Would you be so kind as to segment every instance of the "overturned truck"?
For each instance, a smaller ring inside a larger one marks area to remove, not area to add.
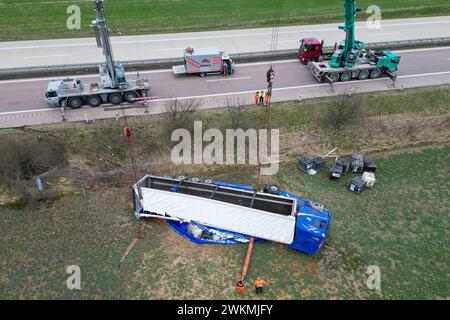
[[[210,180],[202,181],[198,179],[180,179],[147,175],[133,186],[134,210],[137,218],[155,218],[164,219],[172,229],[196,243],[238,243],[247,242],[251,236],[259,240],[268,240],[287,244],[289,248],[312,254],[316,253],[324,242],[331,218],[331,211],[326,209],[321,205],[317,204],[280,190],[274,186],[265,189],[265,192],[259,192],[251,186]]]

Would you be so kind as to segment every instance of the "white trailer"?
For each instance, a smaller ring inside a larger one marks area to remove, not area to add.
[[[225,61],[230,67],[231,71],[230,75],[234,70],[234,63],[232,59],[225,53],[216,48],[191,48],[189,47],[185,49],[183,54],[184,58],[184,65],[173,66],[172,68],[175,75],[188,74],[197,74],[203,77],[209,73],[223,73],[224,69],[223,66]]]

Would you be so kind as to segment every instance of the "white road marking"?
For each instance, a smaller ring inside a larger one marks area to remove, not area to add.
[[[449,46],[445,46],[447,47],[439,47],[429,48],[413,49],[397,50],[394,52],[399,53],[403,53],[416,52],[433,51],[445,50],[449,50],[450,48]]]
[[[163,48],[155,49],[151,49],[151,51],[163,51],[178,50],[183,50],[187,47],[182,47],[184,48]]]
[[[254,93],[254,90],[249,90],[247,91],[236,92],[228,93],[224,93],[204,95],[195,96],[191,96],[172,98],[156,99],[152,101],[167,101],[175,99],[192,99],[207,98],[243,94]],[[295,89],[300,89],[330,86],[326,83],[319,83],[316,84],[296,86],[277,88],[271,89],[274,91],[279,91]],[[409,78],[416,77],[433,76],[438,75],[450,74],[450,71],[444,71],[446,72],[427,73],[421,74],[417,74],[401,76],[397,77],[397,79]],[[379,81],[385,81],[390,80],[387,78],[380,78],[376,79],[359,80],[348,82],[338,82],[334,85],[348,85],[353,83],[357,83]]]
[[[206,80],[206,82],[212,82],[227,81],[238,80],[249,79],[253,78],[251,76],[247,76],[245,77],[229,78],[220,79]]]
[[[368,36],[381,36],[396,35],[401,34],[401,32],[394,32],[390,33],[376,33],[368,34]]]
[[[24,57],[24,59],[30,59],[41,58],[45,58],[62,57],[66,57],[70,55],[62,54],[64,55],[53,55],[37,56],[32,56]]]
[[[206,40],[204,39],[236,38],[240,38],[262,36],[272,36],[271,32],[266,32],[262,33],[255,33],[222,35],[210,36],[187,37],[179,38],[169,38],[165,37],[161,39],[144,39],[124,41],[112,41],[112,45],[139,43],[152,43],[156,42],[179,41]],[[0,51],[10,50],[25,49],[48,48],[66,47],[89,46],[96,46],[96,42],[89,42],[87,43],[81,43],[45,45],[6,47],[0,48]],[[432,21],[386,24],[382,24],[382,28],[389,27],[394,27],[420,25],[441,24],[449,24],[450,20],[444,20],[442,21]],[[284,31],[279,32],[280,35],[290,34],[309,33],[329,31],[340,31],[335,27],[330,28],[312,29],[306,30]],[[356,29],[367,29],[366,24],[356,25]]]
[[[64,77],[44,77],[42,78],[16,79],[17,80],[4,80],[0,81],[0,85],[5,84],[33,82],[59,80]],[[427,51],[431,51],[450,50],[449,46],[445,47],[426,48],[418,49],[413,49],[394,51],[397,53],[407,53]],[[172,69],[162,69],[158,70],[139,71],[140,75],[146,74],[161,73],[165,73],[172,72]],[[269,65],[269,61],[262,61],[264,62],[247,63],[237,64],[236,66],[237,68],[245,66]],[[298,59],[289,59],[287,60],[278,60],[273,62],[274,64],[289,63],[300,63]],[[97,74],[92,74],[90,75],[83,75],[77,76],[75,77],[81,79],[86,78],[95,78],[100,76]],[[138,72],[126,72],[127,75],[136,75]]]
[[[203,95],[193,96],[189,96],[173,98],[168,98],[156,99],[152,101],[157,102],[169,101],[175,99],[181,100],[192,99],[196,99],[227,96],[234,95],[254,93],[254,90],[247,90],[249,91],[233,92],[223,93]],[[279,91],[296,89],[300,89],[329,86],[329,84],[323,83],[316,84],[296,86],[277,88],[273,88],[273,91]],[[450,74],[450,71],[441,72],[428,73],[399,76],[398,79],[402,79],[418,77],[425,77],[441,75]],[[0,115],[14,114],[32,112],[57,111],[60,109],[54,108],[50,108],[48,109],[34,109],[18,111],[2,112],[1,111]],[[370,82],[379,81],[388,81],[388,78],[380,78],[376,79],[370,79],[359,81],[360,80],[349,82],[338,82],[334,85],[348,85],[354,83]]]
[[[1,115],[18,114],[32,112],[40,112],[51,111],[60,110],[57,108],[48,108],[46,109],[34,109],[30,110],[16,111],[4,112],[0,112],[0,116]]]

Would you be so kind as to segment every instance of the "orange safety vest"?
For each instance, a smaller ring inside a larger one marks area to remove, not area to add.
[[[258,280],[255,280],[254,284],[256,288],[257,287],[262,287],[267,283],[263,280],[262,279]]]
[[[241,286],[241,284],[237,284],[236,289],[239,294],[242,294],[244,291],[244,287],[243,283]]]

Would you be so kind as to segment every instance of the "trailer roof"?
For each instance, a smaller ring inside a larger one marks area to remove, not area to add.
[[[298,202],[294,199],[247,190],[241,190],[229,187],[190,182],[169,178],[147,176],[145,180],[141,180],[141,191],[143,197],[140,202],[144,212],[176,218],[182,221],[195,221],[204,225],[231,231],[260,238],[288,244],[292,243],[294,237],[296,220],[295,215]]]
[[[190,56],[195,55],[193,56],[200,55],[215,55],[220,54],[224,51],[222,51],[217,48],[212,48],[193,48],[193,52],[191,53],[185,50],[185,55]]]

